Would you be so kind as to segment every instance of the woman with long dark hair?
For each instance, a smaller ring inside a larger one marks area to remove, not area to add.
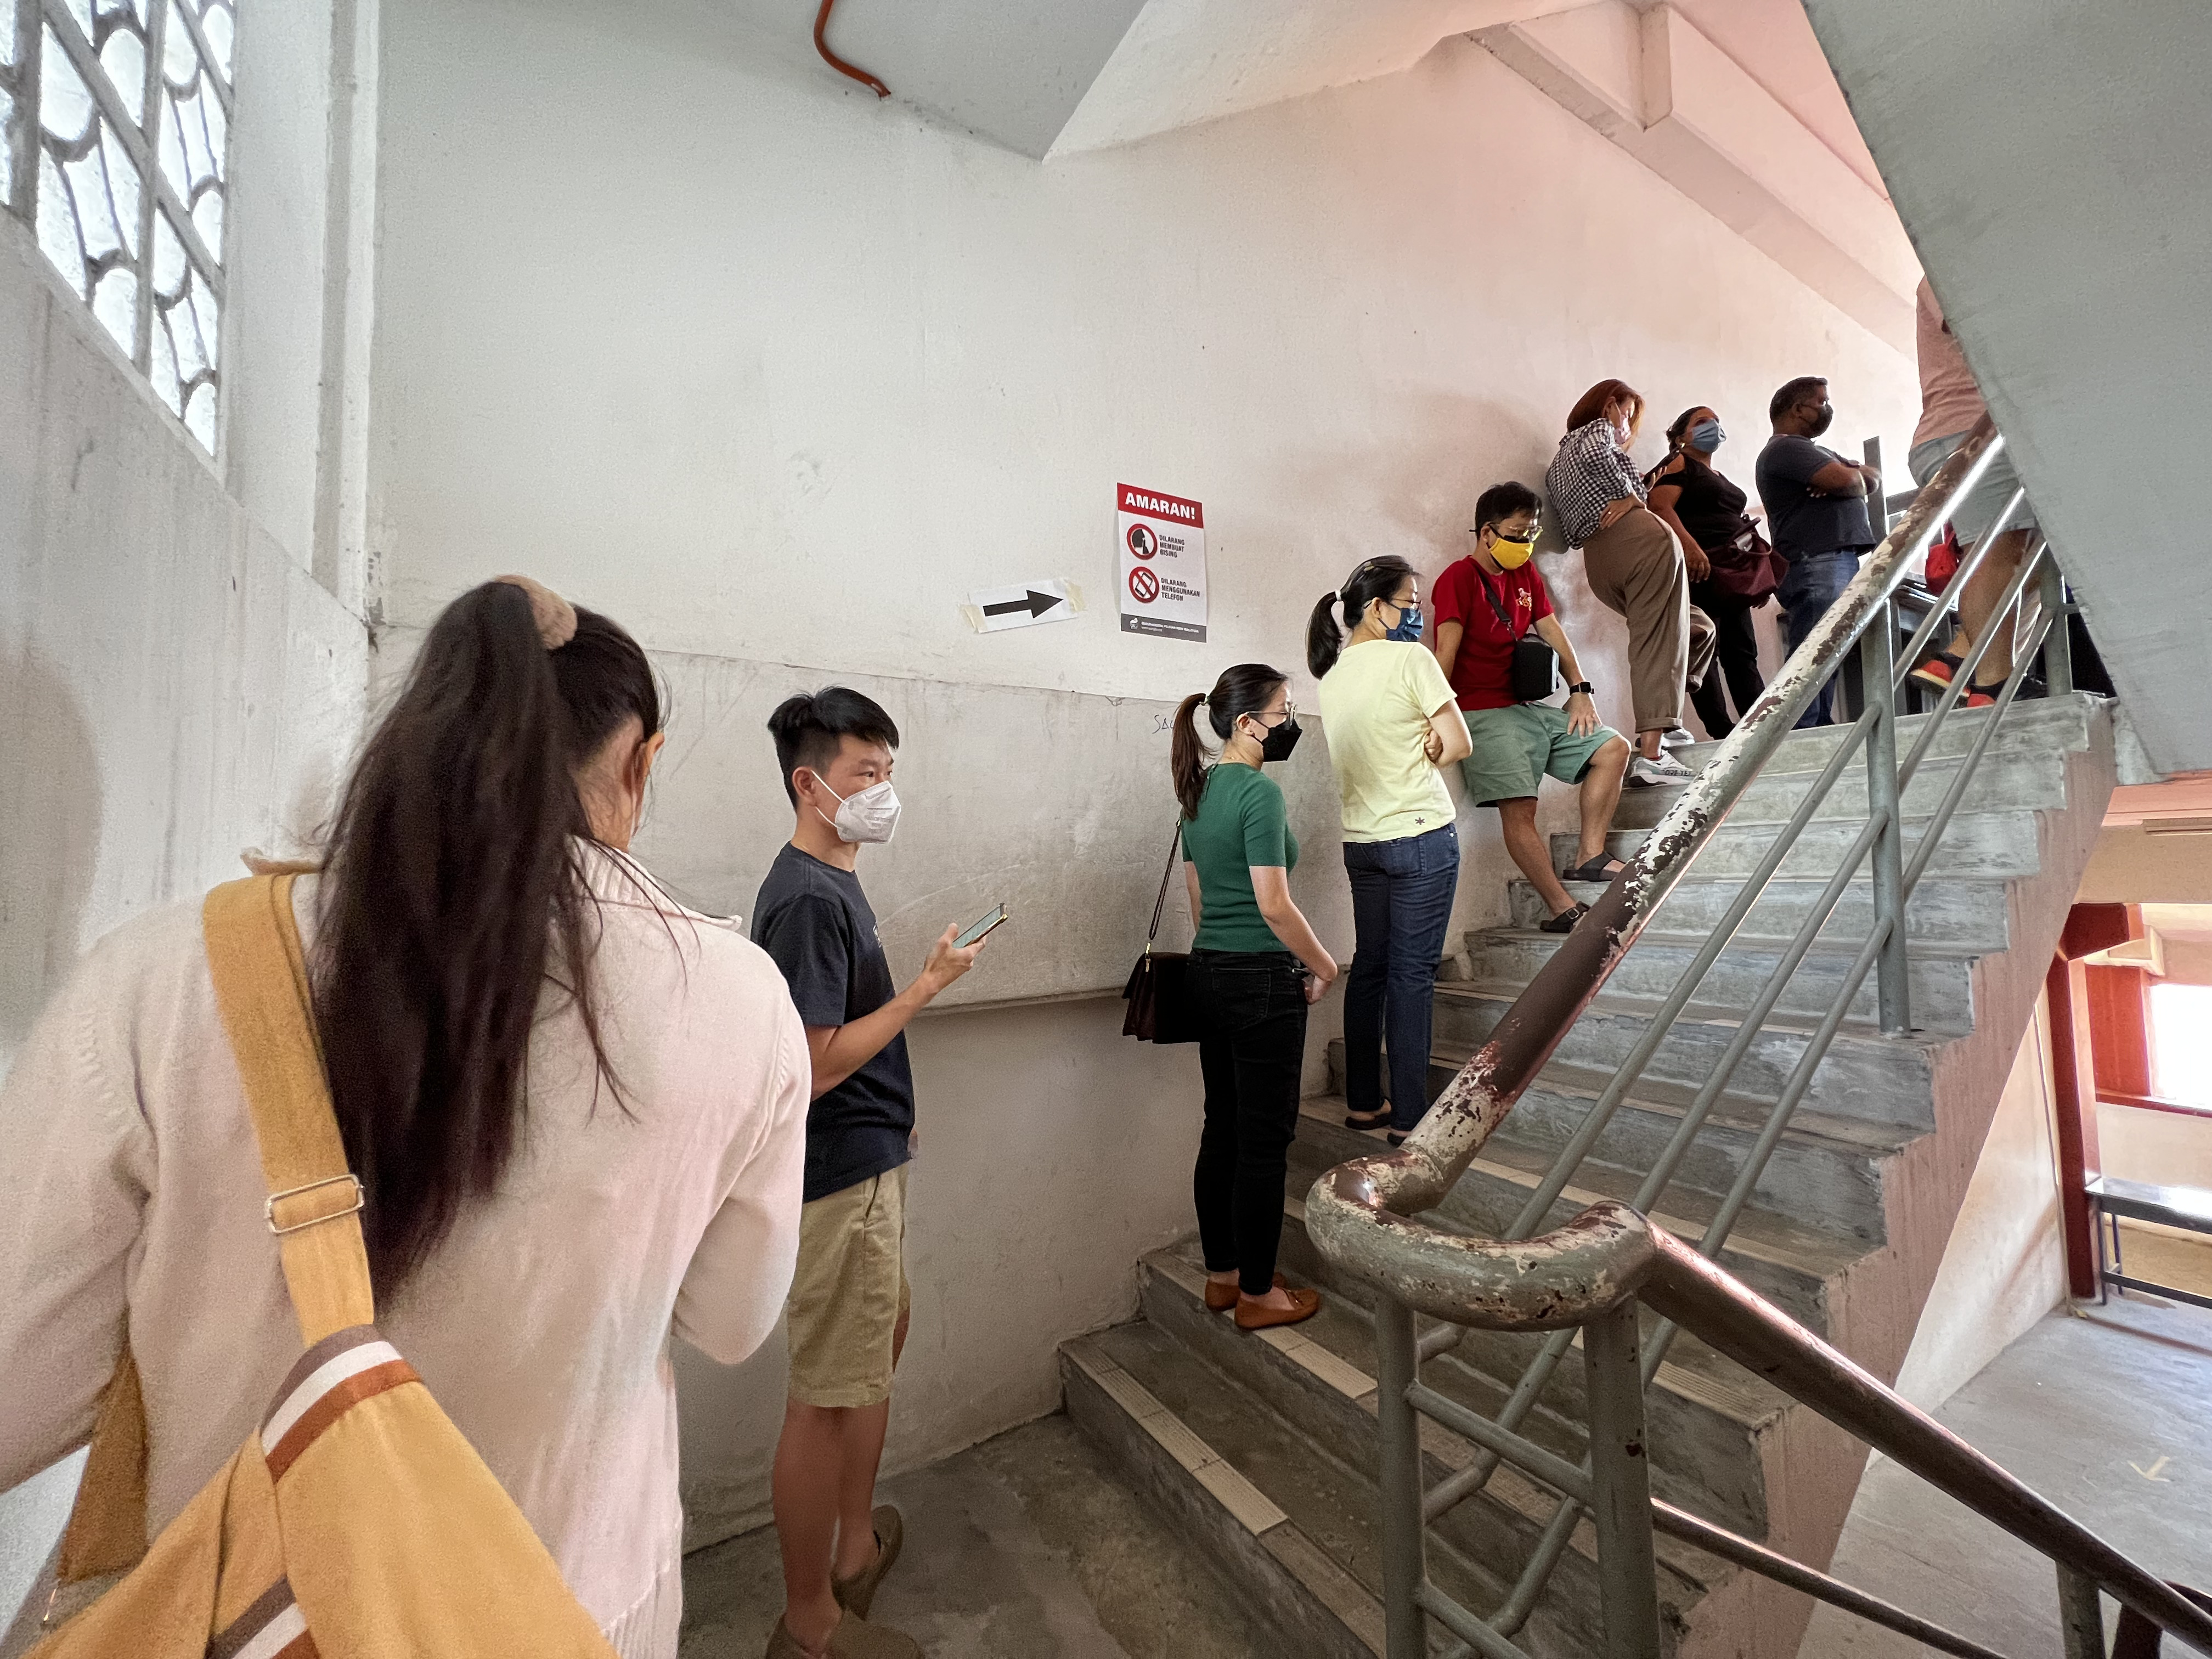
[[[1232,1309],[1243,1329],[1295,1323],[1318,1310],[1318,1292],[1285,1285],[1275,1268],[1289,1146],[1295,1136],[1309,1008],[1338,976],[1338,966],[1289,895],[1288,876],[1299,857],[1280,788],[1261,771],[1264,764],[1288,760],[1301,734],[1282,672],[1261,663],[1227,669],[1209,692],[1184,697],[1175,719],[1170,756],[1195,933],[1188,974],[1205,1089],[1205,1122],[1194,1176],[1194,1196],[1207,1273],[1206,1305],[1217,1311]],[[1194,717],[1202,706],[1221,749],[1209,768]]]
[[[1737,565],[1747,556],[1739,548],[1753,528],[1745,493],[1713,466],[1711,458],[1726,436],[1717,416],[1709,405],[1685,410],[1667,429],[1669,457],[1647,476],[1650,509],[1674,533],[1685,559],[1691,605],[1712,621],[1717,671],[1709,669],[1691,696],[1710,738],[1725,738],[1765,688],[1752,614],[1769,596],[1750,597],[1723,585],[1715,567]],[[1730,716],[1721,684],[1723,675],[1735,703],[1735,718]]]
[[[627,854],[662,736],[662,702],[644,653],[617,623],[509,578],[465,592],[439,617],[347,781],[324,868],[292,887],[336,1120],[366,1203],[360,1214],[382,1333],[404,1354],[529,1520],[578,1597],[624,1659],[674,1659],[681,1609],[681,1528],[671,1328],[726,1364],[744,1358],[775,1326],[793,1270],[810,1068],[805,1036],[777,969],[734,927],[678,907]],[[12,1212],[0,1239],[0,1491],[84,1443],[125,1340],[141,1376],[149,1430],[147,1535],[158,1533],[248,1436],[301,1352],[238,1069],[220,1021],[196,902],[159,908],[108,935],[42,1014],[0,1096],[0,1183]]]
[[[1346,1125],[1356,1129],[1389,1128],[1391,1144],[1400,1144],[1425,1111],[1434,984],[1452,909],[1459,860],[1454,809],[1440,769],[1467,759],[1473,745],[1453,690],[1423,641],[1419,578],[1405,559],[1387,556],[1364,561],[1338,591],[1322,597],[1310,619],[1307,661],[1320,683],[1322,713],[1339,787],[1346,864],[1353,898],[1356,940],[1345,1006]],[[1384,1106],[1381,1054],[1386,1029],[1390,1063],[1389,1107]]]
[[[1545,477],[1557,520],[1570,545],[1583,550],[1585,577],[1593,595],[1626,623],[1636,750],[1624,781],[1630,787],[1686,785],[1694,775],[1663,750],[1671,732],[1688,741],[1680,719],[1686,690],[1705,678],[1713,651],[1712,624],[1690,605],[1684,552],[1667,525],[1646,507],[1646,485],[1628,459],[1646,408],[1642,395],[1617,379],[1608,379],[1586,391],[1569,415],[1566,432]]]

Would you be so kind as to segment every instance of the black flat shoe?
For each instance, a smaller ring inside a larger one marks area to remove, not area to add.
[[[1539,924],[1540,931],[1552,934],[1566,934],[1571,933],[1582,918],[1589,913],[1589,906],[1578,902],[1572,905],[1566,910]]]
[[[1364,1118],[1349,1114],[1344,1119],[1345,1127],[1354,1131],[1367,1132],[1387,1127],[1391,1115],[1388,1105]]]
[[[1626,862],[1610,854],[1602,854],[1565,872],[1560,878],[1564,881],[1583,882],[1608,884],[1626,869]]]
[[[1389,1145],[1394,1148],[1402,1147],[1407,1137],[1407,1133],[1393,1130],[1389,1133],[1387,1139]]]

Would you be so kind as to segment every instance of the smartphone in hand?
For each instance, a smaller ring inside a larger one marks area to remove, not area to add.
[[[964,949],[977,944],[1008,920],[1010,913],[1002,902],[958,934],[953,941],[954,948]]]

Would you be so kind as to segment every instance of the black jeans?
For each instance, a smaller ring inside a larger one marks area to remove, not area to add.
[[[1759,647],[1753,620],[1754,606],[1747,599],[1720,589],[1710,581],[1690,586],[1691,603],[1711,617],[1717,631],[1715,664],[1692,699],[1709,736],[1717,740],[1727,736],[1765,686],[1759,664]],[[1723,675],[1735,704],[1735,717],[1730,718],[1721,684]]]
[[[1288,1147],[1295,1135],[1303,1069],[1308,1008],[1304,997],[1305,970],[1288,951],[1239,952],[1194,950],[1188,971],[1191,1009],[1202,1032],[1199,1046],[1205,1093],[1204,1125],[1192,1183],[1205,1263],[1209,1272],[1237,1271],[1242,1291],[1260,1297],[1272,1289],[1284,1206]]]

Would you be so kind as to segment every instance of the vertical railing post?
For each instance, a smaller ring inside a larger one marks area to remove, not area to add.
[[[2046,544],[2041,554],[2039,597],[2044,613],[2053,619],[2046,633],[2044,650],[2045,684],[2052,697],[2070,694],[2074,690],[2069,626],[2064,581],[2054,556]]]
[[[1377,1416],[1381,1454],[1382,1540],[1387,1659],[1426,1659],[1425,1615],[1417,1598],[1425,1577],[1421,1455],[1417,1412],[1407,1397],[1416,1379],[1416,1350],[1412,1310],[1386,1292],[1376,1298],[1374,1323],[1378,1381]]]
[[[1583,1327],[1591,1461],[1592,1514],[1595,1528],[1607,1659],[1657,1659],[1662,1652],[1637,1303],[1631,1297]]]
[[[1889,603],[1885,601],[1865,630],[1861,645],[1862,676],[1876,716],[1868,738],[1866,763],[1869,817],[1881,820],[1872,849],[1872,878],[1875,926],[1887,923],[1889,931],[1876,964],[1879,1024],[1884,1034],[1902,1035],[1911,1029],[1908,941],[1904,911],[1904,840],[1898,780],[1893,623]]]
[[[2095,1581],[2060,1565],[2057,1568],[2064,1659],[2106,1659],[2099,1588]]]

